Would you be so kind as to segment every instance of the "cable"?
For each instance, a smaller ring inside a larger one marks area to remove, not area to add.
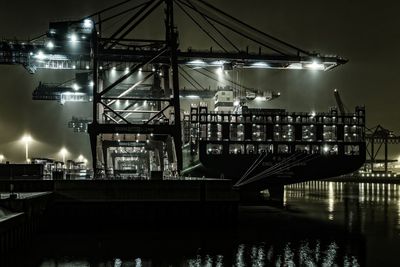
[[[185,9],[177,2],[176,1],[177,6],[195,23],[201,30],[217,44],[224,52],[228,53],[228,52],[215,38],[200,25]]]
[[[240,49],[229,39],[210,21],[207,17],[200,13],[200,14],[206,22],[212,26],[226,41],[235,49],[239,52],[240,52]],[[188,1],[193,8],[197,11],[196,8],[191,1],[188,0]]]
[[[207,90],[195,79],[181,66],[178,67],[189,77],[203,90]]]

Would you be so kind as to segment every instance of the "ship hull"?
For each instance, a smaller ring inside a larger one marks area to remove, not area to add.
[[[200,177],[210,177],[230,179],[242,187],[249,187],[266,188],[272,185],[283,185],[297,183],[312,180],[318,180],[338,176],[356,171],[365,163],[365,156],[359,155],[350,155],[346,156],[340,155],[296,155],[271,155],[265,156],[261,162],[251,171],[245,176],[246,173],[257,160],[260,160],[260,155],[201,155],[198,162],[184,172],[188,175]],[[252,178],[259,176],[256,180]]]

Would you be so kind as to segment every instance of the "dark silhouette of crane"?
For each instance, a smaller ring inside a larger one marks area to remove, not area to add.
[[[336,89],[335,88],[334,93],[335,98],[337,105],[337,106],[341,115],[343,115],[347,112],[345,112],[345,107],[343,103],[338,90]]]

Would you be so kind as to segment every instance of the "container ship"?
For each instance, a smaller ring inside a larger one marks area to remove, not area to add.
[[[219,91],[216,96],[217,101],[215,110],[210,112],[206,104],[192,105],[184,121],[185,136],[184,157],[184,173],[195,176],[219,177],[233,179],[237,185],[256,184],[264,185],[271,184],[288,184],[337,176],[355,171],[364,164],[366,152],[365,135],[365,107],[356,107],[354,113],[341,113],[335,106],[325,113],[305,112],[289,112],[283,109],[273,109],[249,108],[245,106],[236,106],[228,99],[233,99],[232,91]],[[222,105],[225,111],[215,111]],[[221,101],[222,96],[226,97]]]

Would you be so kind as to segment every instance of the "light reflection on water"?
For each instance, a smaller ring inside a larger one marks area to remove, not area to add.
[[[318,208],[323,213],[326,219],[340,222],[344,220],[350,229],[355,227],[354,223],[358,223],[364,231],[365,223],[371,223],[375,221],[383,220],[387,221],[387,228],[393,228],[400,229],[400,185],[394,184],[347,183],[313,181],[300,184],[291,185],[285,187],[285,206],[296,206],[315,215]],[[393,219],[395,215],[396,220]]]
[[[242,267],[249,266],[253,267],[272,266],[292,267],[299,266],[305,266],[309,267],[314,266],[347,266],[358,267],[360,265],[356,257],[351,255],[347,255],[339,256],[339,248],[337,244],[333,242],[322,248],[320,241],[311,242],[305,241],[297,245],[293,245],[288,242],[284,247],[276,248],[272,245],[266,245],[264,242],[256,245],[244,244],[238,245],[234,260],[231,265],[225,264],[227,256],[221,255],[217,255],[213,256],[209,254],[204,255],[198,254],[191,258],[181,261],[177,266],[201,267],[216,267],[229,266]],[[138,258],[133,261],[117,258],[113,261],[100,262],[95,266],[125,267],[132,266],[136,267],[149,266],[157,266],[157,264],[152,264],[152,259],[144,259]],[[94,266],[84,261],[76,261],[69,259],[55,261],[53,260],[43,262],[41,267],[50,267],[55,266],[59,267],[84,266]],[[167,264],[162,266],[176,266]]]

